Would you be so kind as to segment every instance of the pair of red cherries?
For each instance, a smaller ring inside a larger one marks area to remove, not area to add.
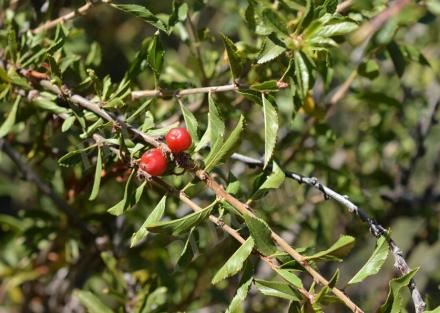
[[[152,176],[160,176],[166,171],[168,162],[166,156],[162,150],[158,148],[154,148],[145,152],[142,156],[139,165],[140,169]],[[172,153],[178,153],[182,152],[186,150],[191,146],[192,142],[191,136],[188,131],[184,128],[172,128],[167,134],[165,138],[166,143],[168,147]]]

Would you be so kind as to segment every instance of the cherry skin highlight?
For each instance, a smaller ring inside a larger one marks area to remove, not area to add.
[[[186,150],[190,147],[192,143],[192,139],[191,136],[188,131],[184,128],[172,128],[167,134],[165,138],[167,144],[172,153],[177,153],[182,152]]]
[[[166,171],[167,167],[167,160],[165,154],[159,149],[155,148],[147,151],[142,155],[140,162],[140,169],[144,171],[152,176],[160,176]]]

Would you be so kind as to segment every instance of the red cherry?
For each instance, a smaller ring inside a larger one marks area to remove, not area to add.
[[[163,152],[159,148],[155,148],[147,151],[142,155],[140,162],[140,169],[146,172],[152,176],[160,176],[166,171],[167,167],[167,160]]]
[[[186,150],[190,147],[192,143],[192,139],[191,136],[188,131],[184,128],[172,128],[167,134],[165,138],[167,144],[170,150],[174,153],[178,153]]]

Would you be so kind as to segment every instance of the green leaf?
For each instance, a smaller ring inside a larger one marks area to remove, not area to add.
[[[265,137],[265,145],[264,164],[264,168],[267,166],[272,156],[274,148],[276,143],[278,128],[278,117],[277,113],[275,109],[269,100],[262,94],[262,98],[264,118],[264,122],[265,128],[264,127]]]
[[[302,53],[298,51],[295,51],[294,55],[295,67],[295,71],[296,77],[299,87],[300,95],[303,100],[306,96],[309,89],[310,79],[310,74],[305,60]]]
[[[146,226],[148,231],[156,233],[166,233],[174,235],[172,236],[177,236],[186,232],[192,228],[203,222],[210,214],[216,201],[215,200],[212,204],[201,210],[193,213],[181,218],[175,220],[158,222],[152,223]]]
[[[208,98],[209,111],[208,116],[208,125],[206,131],[195,148],[196,152],[200,150],[204,147],[211,143],[212,147],[220,138],[222,142],[224,135],[225,130],[225,126],[218,109],[214,99],[212,93],[209,93]]]
[[[69,152],[63,156],[58,160],[58,164],[61,166],[68,167],[77,163],[81,161],[83,158],[86,159],[86,155],[83,156],[83,153],[86,153],[87,151],[92,149],[96,147],[96,145],[94,145],[76,150]]]
[[[367,78],[371,80],[375,79],[379,74],[379,67],[378,63],[374,60],[369,60],[365,62],[364,62],[359,66],[358,71],[359,75],[360,75]]]
[[[361,282],[368,277],[378,273],[387,258],[389,250],[388,248],[388,244],[385,237],[381,236],[377,241],[376,248],[373,253],[368,260],[364,265],[354,276],[347,284],[353,284]]]
[[[246,214],[244,217],[245,222],[255,243],[255,246],[258,251],[264,255],[267,256],[274,254],[277,250],[272,240],[271,234],[271,230],[267,223],[263,220],[257,217],[253,217]]]
[[[317,31],[315,35],[317,36],[326,37],[338,36],[346,34],[351,32],[357,29],[358,25],[355,23],[351,21],[339,21],[332,23],[324,26]]]
[[[432,13],[436,15],[440,15],[440,1],[438,0],[427,0],[426,3],[426,5],[429,10]],[[428,313],[427,311],[424,312]],[[440,308],[438,308],[439,309],[440,311]]]
[[[389,287],[390,289],[385,303],[379,308],[378,313],[398,313],[402,312],[403,307],[402,306],[402,299],[399,293],[402,288],[408,285],[410,281],[415,275],[419,268],[417,268],[412,270],[406,274],[398,278],[392,279],[389,283]]]
[[[137,204],[140,200],[142,196],[144,189],[147,183],[147,180],[145,180],[142,184],[138,186],[135,192],[135,204]]]
[[[400,78],[403,75],[406,67],[406,64],[405,59],[402,52],[400,48],[396,43],[395,41],[391,41],[387,46],[387,50],[390,55],[392,61],[397,74]]]
[[[235,80],[241,77],[243,69],[242,61],[240,57],[237,52],[237,49],[233,42],[227,37],[225,35],[221,35],[225,46],[228,59],[232,73],[233,79]]]
[[[0,128],[0,138],[2,138],[9,133],[11,129],[14,125],[15,124],[16,116],[18,108],[18,104],[19,104],[21,100],[21,96],[17,96],[17,97],[8,115],[8,116],[3,123]]]
[[[131,204],[131,200],[134,182],[134,178],[136,175],[136,171],[132,170],[131,174],[127,180],[124,192],[124,196],[122,200],[109,209],[107,210],[110,214],[118,216],[122,214]]]
[[[253,249],[254,245],[254,241],[250,236],[226,262],[216,273],[212,280],[212,284],[216,284],[225,279],[238,273],[242,268],[244,263],[251,253]]]
[[[146,22],[163,31],[167,32],[167,27],[165,23],[157,17],[157,15],[152,13],[146,8],[142,6],[134,4],[110,4],[114,7],[120,10],[136,16],[142,19]]]
[[[275,269],[276,272],[284,279],[289,283],[298,288],[302,288],[303,287],[301,279],[290,271],[286,269]]]
[[[64,121],[61,128],[62,132],[65,132],[69,130],[72,126],[76,119],[77,118],[73,115],[68,117],[64,120]]]
[[[259,190],[276,189],[280,187],[283,183],[285,178],[285,175],[282,169],[278,166],[276,162],[273,162],[272,172],[267,178],[264,182],[259,188]]]
[[[177,266],[181,267],[185,267],[186,265],[190,263],[194,256],[194,253],[192,248],[191,247],[191,239],[192,241],[194,236],[193,234],[195,227],[191,228],[191,229],[181,253],[179,257],[177,262]]]
[[[282,33],[284,35],[288,36],[289,32],[287,28],[286,27],[287,23],[282,16],[270,9],[264,9],[262,13],[262,16],[265,23],[267,25],[274,31],[278,33]]]
[[[149,293],[144,306],[142,307],[142,311],[139,312],[141,313],[150,313],[157,312],[157,308],[165,303],[167,299],[167,295],[168,289],[165,287],[160,287],[156,289],[153,292]]]
[[[96,167],[93,186],[91,194],[89,198],[89,200],[92,200],[96,199],[100,189],[101,176],[102,168],[102,161],[101,150],[102,149],[98,148],[98,152],[96,166]]]
[[[253,277],[250,277],[247,281],[242,284],[241,285],[238,289],[228,308],[225,313],[242,313],[243,311],[242,306],[247,295],[249,291],[251,284],[253,280]]]
[[[277,90],[279,89],[277,80],[271,80],[267,81],[264,81],[266,82],[252,84],[250,87],[250,89],[263,92],[266,91],[272,91]]]
[[[234,149],[241,139],[241,134],[243,130],[244,126],[244,118],[242,114],[239,121],[236,126],[227,139],[218,151],[212,150],[212,153],[209,154],[205,162],[206,166],[205,165],[205,170],[209,172],[211,170],[220,162],[227,157],[232,154]]]
[[[270,61],[276,58],[286,51],[286,48],[275,44],[271,41],[270,40],[266,41],[260,54],[257,62],[258,64],[262,64]]]
[[[113,313],[113,311],[108,307],[95,295],[92,292],[88,291],[79,290],[75,290],[73,294],[75,296],[74,297],[78,298],[82,305],[84,305],[87,309],[89,313]]]
[[[148,225],[153,224],[159,221],[162,217],[164,213],[166,204],[166,196],[164,196],[149,215],[138,231],[134,233],[133,234],[131,238],[131,247],[133,247],[137,244],[147,236],[149,232],[147,228]]]
[[[161,43],[160,39],[158,35],[156,35],[151,43],[149,48],[148,53],[147,61],[150,67],[153,71],[155,74],[158,78],[162,70],[165,52]]]
[[[180,106],[182,113],[185,122],[186,128],[192,137],[193,143],[197,143],[199,141],[198,138],[197,130],[198,128],[198,124],[197,120],[194,115],[188,108],[184,106],[182,101],[179,101]]]
[[[255,279],[255,285],[260,292],[268,296],[272,296],[293,301],[300,301],[300,298],[296,290],[291,287],[291,285],[283,282],[262,280],[260,279]]]
[[[326,250],[322,251],[310,256],[306,256],[307,260],[311,261],[334,260],[339,260],[350,252],[354,245],[355,240],[354,237],[344,235],[339,238],[331,247]]]

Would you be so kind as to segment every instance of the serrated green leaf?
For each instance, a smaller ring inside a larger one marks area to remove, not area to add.
[[[272,240],[271,234],[271,230],[267,223],[263,220],[257,217],[253,217],[246,214],[244,217],[245,222],[255,243],[255,246],[258,251],[264,255],[267,256],[274,254],[277,250]]]
[[[124,196],[122,200],[109,209],[107,210],[110,214],[118,216],[122,214],[131,204],[134,181],[134,177],[136,176],[136,171],[132,170],[131,174],[127,180],[124,192]]]
[[[272,172],[267,178],[264,182],[259,188],[260,190],[275,189],[279,188],[283,183],[285,178],[285,175],[282,169],[278,166],[276,162],[273,162]]]
[[[107,306],[95,295],[92,292],[88,291],[79,290],[75,290],[73,294],[75,296],[74,297],[78,298],[82,305],[84,305],[87,309],[89,313],[113,313],[113,311]]]
[[[274,31],[278,33],[282,33],[282,34],[287,36],[289,35],[289,31],[286,27],[287,23],[282,16],[281,16],[272,10],[273,9],[268,9],[268,8],[263,10],[262,15],[264,21],[267,26],[268,26]]]
[[[149,215],[137,232],[133,233],[132,237],[131,238],[131,247],[133,247],[137,244],[147,236],[149,232],[147,228],[148,225],[153,224],[159,221],[162,217],[164,213],[166,205],[166,196],[164,196]]]
[[[301,279],[296,275],[290,271],[286,269],[278,269],[280,268],[274,270],[284,279],[289,283],[298,288],[302,288],[303,287]]]
[[[389,283],[389,292],[385,303],[379,308],[378,313],[398,313],[402,312],[403,307],[402,306],[402,299],[400,295],[400,291],[403,287],[407,286],[418,270],[420,268],[415,268],[406,274],[398,278],[392,279]]]
[[[227,53],[228,59],[232,73],[233,79],[235,80],[241,77],[243,68],[242,61],[240,57],[237,52],[237,49],[233,42],[227,37],[223,34],[222,37],[225,47]]]
[[[193,213],[181,218],[175,220],[158,222],[152,223],[146,226],[147,230],[151,232],[158,233],[167,233],[172,235],[177,236],[186,232],[192,228],[198,225],[208,218],[211,212],[216,201],[215,202],[203,209],[199,211]]]
[[[387,258],[389,250],[388,248],[388,244],[385,237],[381,236],[377,241],[376,248],[373,253],[368,260],[364,265],[354,276],[347,284],[353,284],[358,283],[364,281],[368,277],[378,273]]]
[[[262,51],[261,52],[257,62],[258,64],[262,64],[270,61],[276,58],[286,51],[286,48],[275,44],[272,41],[268,40],[265,44]]]
[[[148,9],[143,6],[134,4],[116,4],[112,3],[111,5],[116,8],[122,11],[129,13],[138,17],[157,28],[165,32],[168,32],[167,27],[165,23],[157,17],[157,15],[152,13]]]
[[[204,147],[211,143],[211,147],[213,147],[215,143],[219,142],[219,138],[221,140],[220,145],[223,141],[223,139],[225,130],[225,126],[223,121],[221,117],[214,99],[212,93],[209,93],[208,98],[209,111],[208,116],[208,125],[206,130],[204,134],[195,148],[196,152],[200,150]]]
[[[296,290],[291,287],[291,285],[283,282],[262,280],[260,279],[255,279],[255,285],[260,292],[268,296],[272,296],[293,301],[300,301],[300,298]]]
[[[235,147],[241,140],[241,134],[243,130],[244,126],[244,118],[242,114],[239,121],[234,129],[224,143],[220,148],[215,150],[213,149],[207,158],[205,162],[206,166],[205,165],[205,170],[209,172],[211,170],[220,162],[231,154],[232,154]]]
[[[355,238],[351,236],[344,235],[339,238],[331,247],[325,250],[310,256],[306,256],[306,259],[310,261],[336,260],[337,261],[342,259],[346,255],[350,252],[354,245]]]
[[[199,140],[198,137],[197,131],[198,127],[198,123],[197,120],[194,115],[189,109],[184,106],[182,101],[179,101],[180,106],[185,123],[186,127],[192,138],[193,142],[193,144],[197,144]]]
[[[89,198],[90,201],[95,200],[99,192],[100,188],[101,177],[102,169],[102,163],[101,148],[98,148],[98,152],[96,166],[94,180],[93,186],[91,194]]]
[[[153,71],[155,74],[158,78],[162,70],[165,52],[161,43],[160,39],[158,35],[156,35],[150,45],[148,52],[147,61],[150,67]]]
[[[21,96],[17,96],[17,97],[7,117],[3,123],[0,128],[0,138],[2,138],[9,133],[11,129],[14,125],[15,124],[16,116],[18,108],[18,104],[19,104],[21,100]]]
[[[325,25],[318,30],[315,34],[315,36],[328,37],[338,36],[346,34],[351,32],[357,29],[358,25],[354,22],[350,21],[336,21]]]
[[[226,262],[216,273],[212,280],[212,284],[216,284],[225,279],[238,273],[242,268],[244,263],[251,253],[253,249],[254,245],[254,241],[250,236]]]
[[[264,164],[264,168],[267,166],[272,156],[274,148],[276,143],[278,128],[278,117],[277,113],[275,109],[269,100],[262,94],[263,111],[264,115],[265,135],[265,145]]]
[[[301,94],[301,98],[304,99],[306,96],[309,89],[310,79],[310,75],[309,70],[305,61],[302,53],[298,51],[295,51],[294,55],[295,67],[295,72],[297,81],[299,85],[299,90]]]

